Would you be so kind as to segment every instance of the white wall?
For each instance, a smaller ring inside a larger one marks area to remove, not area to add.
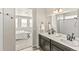
[[[4,28],[3,32],[4,31],[3,35],[4,43],[3,45],[5,46],[3,47],[5,51],[7,50],[8,51],[12,51],[10,50],[14,51],[15,49],[15,10],[12,8],[4,8],[4,21],[3,30]],[[5,15],[8,13],[10,15]],[[12,19],[10,18],[13,17]]]
[[[15,13],[14,15],[15,12],[14,9],[10,8],[3,8],[5,9],[0,9],[1,12],[2,10],[2,15],[0,15],[0,50],[9,51],[14,51],[15,49],[15,25],[14,22],[15,24],[14,20],[15,16],[14,18]],[[8,12],[8,16],[7,14]],[[1,22],[2,22],[2,23],[1,24]]]
[[[38,40],[37,28],[37,24],[38,26],[37,21],[37,9],[36,8],[31,10],[33,10],[33,47],[37,47],[38,45],[37,38]]]
[[[47,25],[49,20],[48,19],[47,12],[46,8],[37,8],[33,9],[33,45],[37,47],[40,47],[38,46],[39,44],[39,37],[38,37],[40,30],[40,26],[41,22],[43,22],[45,26],[45,33],[48,29],[48,26]]]
[[[45,26],[45,31],[47,31],[48,27],[47,28],[48,21],[49,23],[47,12],[46,8],[38,8],[37,11],[37,21],[38,27],[38,31],[40,31],[40,26],[42,21],[43,22]]]
[[[3,50],[3,10],[4,9],[0,8],[0,51]]]

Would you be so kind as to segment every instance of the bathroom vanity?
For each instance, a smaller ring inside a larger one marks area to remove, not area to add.
[[[78,51],[79,49],[79,41],[73,40],[75,41],[69,41],[66,39],[66,35],[60,33],[54,34],[50,34],[50,35],[47,33],[40,33],[39,36],[39,45],[42,50],[47,51]],[[78,39],[78,38],[77,37],[77,39]],[[77,44],[77,42],[78,42],[78,43]]]

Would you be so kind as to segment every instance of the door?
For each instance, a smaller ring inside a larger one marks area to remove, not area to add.
[[[20,51],[21,50],[26,49],[30,47],[32,47],[32,28],[33,28],[32,24],[33,18],[32,20],[32,9],[20,8],[21,9],[17,9],[18,13],[16,11],[16,20],[15,18],[16,24],[16,50]],[[31,15],[29,15],[30,13]],[[20,12],[19,13],[19,11],[20,11]],[[26,12],[27,12],[27,13],[26,14]]]

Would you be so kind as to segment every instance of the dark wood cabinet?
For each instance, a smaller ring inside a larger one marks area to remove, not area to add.
[[[39,45],[42,50],[46,51],[50,51],[50,39],[49,39],[45,37],[40,35],[39,38],[40,38],[39,41]]]
[[[44,40],[44,46],[43,46],[45,51],[50,51],[50,42],[46,40]]]
[[[71,48],[61,44],[62,43],[59,43],[55,41],[51,40],[51,46],[55,46],[56,47],[62,51],[76,51],[72,49]],[[54,49],[54,48],[53,47],[53,49]]]
[[[51,45],[51,51],[63,51],[61,49],[53,45]]]
[[[58,43],[52,40],[51,41],[51,51],[63,51],[62,47],[60,47]]]
[[[70,47],[65,46],[55,41],[41,35],[39,35],[39,45],[42,50],[47,51],[75,51],[75,50],[70,48]]]

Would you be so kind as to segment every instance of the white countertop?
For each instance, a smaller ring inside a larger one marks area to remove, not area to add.
[[[66,35],[60,33],[50,34],[50,35],[47,33],[38,33],[48,38],[61,44],[71,48],[75,50],[79,51],[79,38],[77,37],[76,36],[76,40],[72,41],[70,41],[66,39]]]

